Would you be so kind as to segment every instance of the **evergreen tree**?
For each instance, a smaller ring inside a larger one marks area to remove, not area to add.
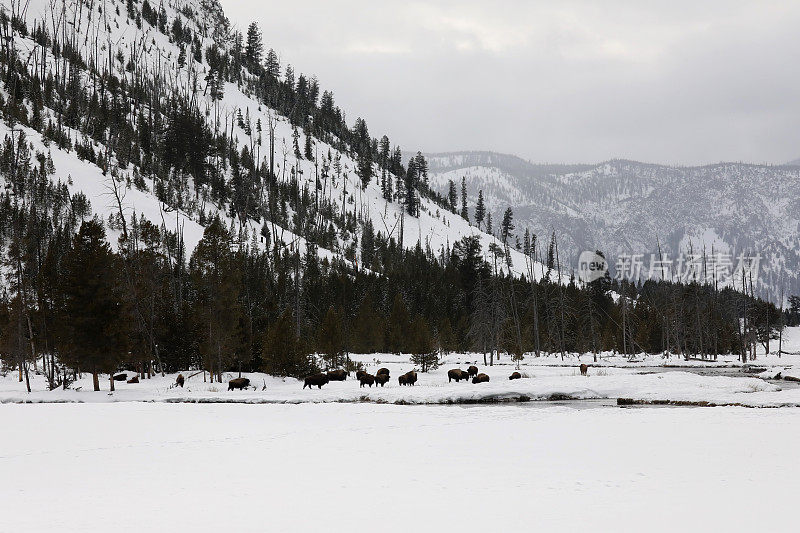
[[[242,309],[238,298],[241,281],[241,273],[235,266],[234,256],[231,250],[233,243],[230,233],[218,217],[214,217],[206,229],[190,260],[190,273],[198,289],[196,315],[201,335],[200,350],[204,366],[212,377],[216,376],[218,381],[222,383],[222,372],[235,361],[240,361],[246,357],[239,330],[242,319]]]
[[[412,216],[417,216],[419,207],[417,201],[416,192],[419,180],[419,175],[418,162],[416,158],[412,158],[409,162],[407,171],[405,172],[404,187],[404,200],[407,212]]]
[[[449,208],[452,213],[457,213],[457,198],[458,200],[456,186],[453,180],[448,180],[448,198]]]
[[[434,349],[432,336],[426,320],[418,314],[414,319],[410,327],[410,337],[409,342],[411,354],[411,362],[416,365],[420,366],[422,372],[426,372],[431,369],[435,369],[438,365],[438,355]]]
[[[262,58],[263,50],[262,34],[256,22],[251,22],[248,27],[245,54],[247,59],[251,65],[256,65],[260,63]]]
[[[379,312],[375,308],[371,297],[368,293],[363,299],[359,307],[354,323],[352,334],[352,339],[350,345],[353,351],[357,353],[370,353],[384,349],[384,342],[383,333],[384,329]]]
[[[391,154],[391,150],[389,138],[385,135],[383,135],[380,141],[379,150],[379,159],[378,163],[382,169],[389,169],[389,166]]]
[[[421,191],[426,192],[428,191],[428,164],[422,153],[418,151],[415,157],[414,157],[417,176],[417,186]]]
[[[362,184],[362,188],[366,189],[372,178],[373,172],[371,155],[369,150],[366,150],[359,155],[357,172]]]
[[[306,131],[305,139],[304,144],[304,154],[306,159],[310,161],[314,161],[313,147],[312,140],[312,136],[309,131]]]
[[[401,353],[407,346],[408,337],[407,337],[410,327],[408,311],[405,302],[400,293],[396,293],[393,302],[390,315],[388,319],[386,337],[387,351],[394,353]]]
[[[113,373],[126,355],[128,348],[128,319],[123,302],[121,287],[116,277],[118,271],[116,259],[105,239],[105,230],[97,219],[83,222],[65,259],[65,272],[62,286],[64,307],[61,315],[63,328],[59,349],[60,358],[71,367],[86,370],[92,374],[94,391],[100,390],[99,373]]]
[[[465,177],[462,177],[461,190],[461,210],[460,214],[463,219],[469,222],[469,218],[467,200],[467,190]]]
[[[292,88],[295,84],[295,75],[293,67],[291,65],[287,65],[285,72],[284,79],[286,86]]]
[[[486,215],[486,212],[483,195],[483,191],[479,189],[479,193],[477,203],[475,210],[475,222],[480,230]],[[491,228],[487,232],[491,233]]]
[[[788,297],[788,310],[786,311],[787,317],[787,326],[795,326],[800,325],[800,296],[793,295]]]
[[[506,247],[506,252],[508,246],[507,242],[509,237],[511,233],[515,228],[513,221],[513,210],[509,206],[504,213],[503,219],[501,225],[501,239]]]
[[[319,331],[319,351],[323,354],[323,358],[328,368],[339,368],[342,364],[342,356],[344,349],[344,341],[342,320],[340,313],[332,307],[329,307],[322,321]]]
[[[551,238],[547,253],[546,264],[547,268],[546,277],[549,280],[551,272],[553,271],[556,266],[555,261],[555,255],[556,239],[555,232],[553,232]]]
[[[437,331],[437,340],[440,351],[444,353],[450,353],[455,351],[459,348],[456,340],[456,336],[449,318],[446,315],[441,321]]]
[[[371,219],[367,219],[364,224],[361,241],[361,262],[363,267],[370,268],[373,262],[373,257],[375,249],[375,239],[374,228]]]
[[[274,49],[270,48],[267,54],[265,67],[268,74],[277,80],[280,76],[280,64],[278,56]]]
[[[263,343],[264,372],[281,376],[291,376],[299,378],[310,374],[318,370],[309,356],[307,349],[297,333],[295,325],[295,320],[290,309],[286,308],[279,317],[267,330]]]
[[[295,126],[292,133],[293,145],[293,149],[294,155],[297,160],[302,160],[303,158],[301,151],[300,152],[299,139],[300,135],[297,127]]]

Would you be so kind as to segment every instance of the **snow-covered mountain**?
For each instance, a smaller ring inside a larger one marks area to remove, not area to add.
[[[697,167],[664,166],[623,160],[614,160],[594,165],[555,165],[533,164],[514,156],[485,152],[429,154],[430,182],[434,188],[445,193],[450,179],[459,185],[465,177],[472,213],[479,189],[483,191],[487,207],[497,221],[507,205],[514,209],[517,232],[530,228],[545,246],[554,230],[563,249],[574,263],[580,251],[600,249],[606,253],[612,266],[620,255],[643,254],[646,266],[660,243],[664,257],[676,258],[679,253],[710,254],[731,254],[735,263],[739,254],[761,254],[756,292],[775,300],[779,299],[782,288],[785,295],[800,293],[800,168],[793,166],[769,166],[738,163],[722,163]]]
[[[407,216],[399,202],[384,200],[380,184],[380,169],[374,164],[374,179],[362,189],[356,154],[339,139],[311,139],[316,160],[296,156],[292,146],[304,146],[308,132],[299,127],[299,139],[291,122],[255,94],[256,78],[243,66],[240,82],[225,82],[210,65],[209,54],[226,54],[237,44],[233,29],[217,0],[165,0],[161,2],[110,0],[102,2],[33,0],[2,9],[26,31],[14,35],[13,44],[18,56],[26,59],[31,75],[72,72],[87,91],[100,85],[91,68],[101,65],[113,72],[115,84],[122,84],[131,95],[139,84],[158,82],[175,92],[164,100],[189,102],[201,110],[210,132],[225,128],[225,136],[238,151],[247,146],[259,165],[269,166],[267,125],[274,124],[275,173],[280,185],[296,177],[299,190],[319,190],[321,167],[327,165],[331,177],[325,180],[323,193],[342,212],[331,218],[346,220],[351,213],[358,228],[340,231],[334,246],[318,247],[319,256],[344,258],[351,263],[359,262],[360,229],[369,221],[376,232],[402,243],[407,248],[428,247],[435,253],[468,235],[478,235],[485,252],[496,239],[441,208],[430,199],[421,198],[420,217]],[[70,139],[66,149],[44,138],[40,130],[23,121],[10,122],[0,117],[0,140],[23,134],[30,145],[30,161],[36,165],[37,154],[53,161],[52,182],[65,182],[71,193],[83,192],[91,203],[92,212],[105,220],[119,216],[120,208],[127,218],[135,213],[170,231],[180,232],[189,254],[203,235],[203,221],[218,213],[243,241],[257,246],[277,242],[306,251],[305,238],[294,233],[288,223],[267,225],[262,217],[237,218],[226,205],[215,203],[207,185],[199,186],[189,178],[184,189],[170,193],[181,201],[170,204],[157,197],[158,177],[142,171],[136,161],[123,161],[101,140],[90,138],[62,124],[61,112],[45,106],[36,122],[58,124]],[[68,35],[69,49],[55,56],[48,37],[34,31],[37,27]],[[512,249],[514,271],[525,272],[525,256]],[[71,147],[88,145],[98,157],[94,162]],[[225,186],[233,187],[234,177],[230,168],[221,168]],[[131,97],[127,103],[131,121],[137,121],[136,101]],[[29,99],[22,100],[28,116],[36,114]],[[108,239],[115,242],[120,230],[111,224]],[[0,96],[7,100],[10,89],[0,83]],[[119,187],[121,203],[112,191]],[[283,218],[290,221],[294,214],[288,211]],[[210,85],[220,79],[218,91]],[[191,36],[178,40],[177,35]]]

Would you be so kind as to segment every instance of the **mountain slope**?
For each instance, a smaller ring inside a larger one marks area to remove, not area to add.
[[[609,256],[612,268],[616,258],[624,254],[643,254],[647,265],[659,242],[665,255],[675,259],[681,253],[705,253],[743,254],[762,254],[757,293],[775,300],[783,294],[800,293],[800,167],[726,163],[697,167],[680,167],[646,164],[632,161],[614,160],[596,165],[567,166],[535,165],[511,156],[482,152],[430,154],[431,184],[439,191],[445,192],[450,179],[458,183],[464,178],[473,204],[479,190],[483,190],[487,205],[496,221],[507,204],[514,208],[518,232],[528,227],[546,241],[553,230],[574,264],[581,250],[601,249]]]
[[[254,160],[253,167],[273,168],[277,187],[295,187],[328,201],[338,232],[336,240],[317,246],[320,257],[341,258],[358,265],[361,230],[368,223],[386,238],[392,238],[410,249],[418,244],[436,253],[465,236],[477,235],[485,251],[494,239],[440,208],[430,198],[421,198],[420,217],[406,216],[399,200],[385,201],[379,184],[380,167],[373,163],[373,180],[363,189],[358,174],[358,155],[349,141],[329,135],[311,135],[308,125],[280,114],[259,96],[258,78],[244,66],[223,78],[216,60],[238,46],[236,34],[216,0],[166,0],[156,14],[156,5],[145,2],[63,3],[33,0],[26,11],[9,15],[26,23],[25,37],[16,35],[13,42],[19,56],[29,58],[29,73],[70,70],[89,88],[98,84],[92,65],[109,65],[115,76],[114,83],[130,88],[130,107],[141,107],[132,95],[136,85],[169,87],[173,92],[151,106],[185,105],[187,101],[198,110],[207,131],[226,140],[237,151],[246,149]],[[293,221],[303,216],[287,209],[279,221],[265,219],[258,206],[245,216],[237,215],[232,199],[216,199],[213,182],[201,184],[179,168],[153,170],[134,160],[122,161],[118,150],[103,139],[89,138],[64,123],[62,111],[44,106],[39,122],[57,124],[68,145],[52,143],[24,121],[0,120],[0,137],[24,134],[33,147],[30,157],[48,153],[56,169],[50,179],[68,182],[71,193],[82,192],[89,198],[93,212],[105,220],[118,219],[110,225],[112,241],[120,232],[120,212],[127,219],[135,213],[170,231],[180,232],[189,254],[201,237],[205,220],[217,213],[238,233],[240,240],[261,247],[273,243],[305,251],[306,236]],[[60,24],[67,19],[73,48],[56,57],[35,29]],[[212,166],[228,196],[235,196],[238,176],[225,162],[214,164],[214,157],[206,156],[206,164]],[[263,182],[245,193],[264,200],[268,184]],[[147,109],[128,109],[140,130]],[[514,270],[524,272],[525,258],[512,249]],[[296,147],[311,146],[315,159],[299,154]],[[274,150],[268,155],[268,130],[274,131]],[[26,114],[35,115],[35,107],[25,101]],[[70,148],[81,146],[85,156]],[[119,189],[120,202],[112,192]]]

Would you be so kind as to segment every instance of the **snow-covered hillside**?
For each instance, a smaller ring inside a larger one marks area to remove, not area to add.
[[[735,257],[743,254],[761,254],[760,271],[756,292],[777,302],[783,289],[784,296],[800,293],[800,167],[768,166],[737,163],[722,163],[699,167],[680,167],[646,164],[630,161],[614,160],[595,165],[541,165],[529,163],[519,158],[487,152],[429,154],[432,187],[445,193],[450,179],[459,184],[465,177],[472,209],[479,190],[483,190],[487,206],[496,220],[508,204],[514,208],[518,230],[528,227],[546,243],[551,232],[555,231],[563,248],[574,264],[580,251],[600,249],[609,257],[612,269],[616,258],[623,254],[644,254],[645,260],[657,252],[657,242],[664,253],[674,259],[679,253],[710,254],[712,250]]]
[[[299,188],[314,188],[320,170],[314,161],[292,156],[293,128],[289,121],[249,93],[246,84],[225,83],[218,101],[214,100],[205,80],[211,70],[204,53],[200,63],[182,51],[172,38],[142,19],[134,20],[128,16],[125,1],[54,3],[47,0],[32,0],[22,16],[30,29],[38,23],[48,27],[65,17],[76,30],[74,41],[77,51],[85,63],[109,64],[120,80],[132,79],[131,65],[121,58],[135,58],[138,69],[154,79],[164,79],[176,92],[198,102],[211,129],[216,119],[231,123],[240,115],[249,118],[249,124],[274,124],[276,153],[275,175],[286,182],[297,171]],[[134,163],[122,165],[112,156],[110,172],[105,173],[99,165],[78,158],[76,152],[64,150],[52,143],[45,143],[40,133],[16,123],[13,134],[7,122],[0,120],[0,138],[24,132],[32,147],[31,158],[38,152],[51,155],[56,170],[51,179],[68,182],[71,192],[83,191],[90,201],[93,213],[106,220],[119,212],[110,174],[124,185],[122,205],[126,217],[142,215],[158,226],[181,232],[189,254],[202,236],[199,211],[207,215],[217,213],[237,232],[242,242],[263,243],[262,235],[269,233],[269,241],[305,251],[305,241],[286,227],[262,227],[263,221],[249,220],[245,223],[230,214],[224,207],[207,204],[202,193],[189,182],[184,195],[192,202],[190,212],[160,203],[154,193],[156,185],[151,177],[145,176],[145,191],[132,185],[137,169]],[[314,151],[329,162],[338,159],[341,165],[341,176],[326,182],[327,193],[363,224],[370,219],[375,230],[409,248],[419,245],[436,253],[466,236],[477,235],[485,253],[494,238],[478,230],[459,217],[443,210],[423,197],[419,217],[404,216],[401,204],[383,199],[378,178],[362,189],[353,155],[315,138]],[[177,19],[201,39],[202,49],[225,41],[230,25],[216,0],[167,0],[163,3],[166,28],[171,28]],[[59,62],[30,36],[13,40],[20,56],[37,59],[38,69],[59,68]],[[337,245],[330,249],[318,248],[322,257],[342,256],[348,246],[357,251],[351,262],[359,262],[357,244],[361,232],[341,236]],[[259,146],[262,134],[236,125],[230,133],[232,144],[240,146]],[[525,256],[511,249],[514,270],[518,273],[526,272]],[[68,130],[74,146],[84,141],[76,130]],[[258,148],[257,154],[262,164],[267,165],[266,148]],[[46,108],[44,120],[57,120],[56,113]],[[93,141],[96,153],[104,153],[106,148],[101,142]],[[113,243],[118,232],[112,230],[108,236]],[[306,132],[301,132],[301,147]]]

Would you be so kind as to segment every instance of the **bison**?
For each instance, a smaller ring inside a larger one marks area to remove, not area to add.
[[[385,375],[388,377],[390,374],[390,372],[388,368],[381,368],[377,371],[376,376],[381,375]]]
[[[181,374],[179,374],[176,379],[176,385],[181,386],[179,387],[183,388],[185,379],[184,380],[184,376]]]
[[[586,376],[587,375],[588,367],[586,364],[581,364],[579,368],[580,368],[580,372],[582,376]]]
[[[367,372],[363,370],[358,370],[356,373],[356,379],[359,380],[360,380],[363,375],[367,374]]]
[[[319,390],[325,384],[329,383],[329,378],[327,374],[323,373],[318,373],[306,377],[304,380],[303,390],[307,385],[310,389],[313,386],[318,386]]]
[[[237,389],[242,390],[246,388],[250,385],[250,379],[241,377],[239,378],[231,379],[228,384],[228,391],[233,391],[231,390]]]
[[[417,380],[417,373],[414,371],[410,371],[403,375],[398,378],[400,385],[404,385],[413,386]]]
[[[360,387],[367,385],[371,388],[374,383],[376,378],[372,375],[367,373],[364,373],[359,380],[360,382]]]
[[[448,384],[453,380],[459,382],[463,379],[465,380],[469,378],[468,373],[463,371],[460,369],[452,369],[448,371]]]
[[[330,381],[345,381],[347,377],[347,371],[340,369],[335,370],[327,371],[327,375]]]
[[[471,377],[476,376],[478,373],[478,369],[476,366],[472,365],[473,366],[469,366],[467,372],[468,372],[468,376]]]
[[[127,379],[127,374],[125,373],[121,373],[113,376],[113,380],[116,381],[126,381]]]
[[[522,377],[520,373],[520,372],[515,371],[509,376],[509,380],[512,380],[519,379]]]
[[[472,383],[475,384],[486,382],[489,382],[490,380],[489,376],[484,373],[479,374],[473,378]]]
[[[390,378],[388,374],[379,374],[381,373],[375,375],[375,381],[376,385],[380,385],[382,387],[388,382]]]
[[[138,375],[137,375],[127,380],[128,385],[129,384],[132,384],[139,383],[139,380]]]

